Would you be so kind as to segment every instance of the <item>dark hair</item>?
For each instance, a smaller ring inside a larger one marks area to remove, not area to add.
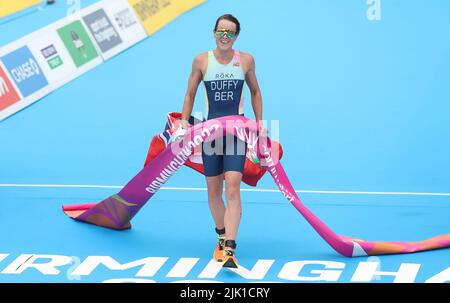
[[[214,31],[216,31],[218,26],[218,24],[220,20],[227,20],[232,22],[235,23],[236,27],[236,34],[238,35],[240,31],[240,24],[237,18],[230,14],[226,14],[221,16],[217,19],[217,20],[215,24]]]

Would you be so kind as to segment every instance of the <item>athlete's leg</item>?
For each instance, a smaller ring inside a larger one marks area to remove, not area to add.
[[[224,222],[225,206],[222,198],[223,194],[223,183],[224,179],[223,170],[223,151],[221,151],[223,145],[221,141],[215,140],[211,142],[204,143],[202,147],[202,155],[205,177],[206,175],[206,179],[208,194],[208,202],[210,210],[216,226],[215,230],[218,235],[218,242],[213,255],[214,259],[218,261],[222,261],[225,238],[225,229]]]
[[[246,144],[242,141],[233,136],[228,136],[226,142],[226,151],[224,156],[223,167],[225,182],[225,193],[227,201],[227,207],[225,211],[225,220],[226,238],[224,252],[223,266],[225,267],[238,268],[238,263],[234,255],[234,250],[236,247],[236,239],[242,212],[240,190],[240,185],[242,178],[245,164],[246,154]]]
[[[224,202],[222,197],[223,193],[223,182],[224,178],[223,174],[219,174],[221,175],[210,177],[206,177],[207,188],[208,194],[208,201],[209,207],[217,229],[222,229],[226,226],[224,225],[225,207]]]
[[[236,247],[236,239],[242,213],[240,193],[240,184],[242,177],[242,173],[237,171],[227,171],[224,173],[225,177],[225,191],[227,202],[227,207],[225,211],[225,219],[224,219],[226,235],[226,240],[224,244],[222,263],[223,261],[223,267],[236,268],[238,267],[238,262],[235,256],[234,250]]]
[[[208,192],[208,202],[211,213],[215,223],[215,230],[218,235],[218,241],[213,254],[214,259],[219,262],[223,261],[223,253],[224,245],[226,238],[225,232],[226,232],[224,221],[225,207],[224,202],[222,198],[223,190],[223,174],[212,177],[206,177],[207,186]]]
[[[225,178],[226,187],[225,188],[225,193],[227,201],[227,207],[225,213],[225,220],[226,236],[227,240],[231,240],[235,241],[237,234],[242,212],[240,192],[240,184],[242,179],[246,156],[246,144],[242,141],[233,136],[226,136],[226,143],[223,167]]]
[[[240,185],[242,177],[242,173],[235,171],[227,171],[224,173],[225,177],[225,192],[227,203],[227,207],[225,213],[224,221],[226,233],[226,240],[236,240],[238,230],[241,218],[242,209],[241,204],[240,189]]]

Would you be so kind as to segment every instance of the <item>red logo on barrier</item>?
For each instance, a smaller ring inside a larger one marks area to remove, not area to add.
[[[0,68],[0,111],[6,108],[20,100],[20,98],[8,77],[1,67]]]

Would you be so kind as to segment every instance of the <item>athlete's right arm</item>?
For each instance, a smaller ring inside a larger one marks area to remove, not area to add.
[[[188,80],[188,85],[184,101],[182,112],[182,127],[185,129],[189,128],[189,124],[188,121],[192,111],[196,94],[198,87],[202,79],[202,67],[204,63],[204,57],[202,53],[194,58],[192,66],[192,70]]]

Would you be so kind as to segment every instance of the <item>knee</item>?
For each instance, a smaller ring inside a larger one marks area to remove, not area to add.
[[[240,190],[239,186],[227,186],[225,193],[228,202],[239,201],[240,199]]]
[[[208,192],[208,197],[209,201],[214,202],[212,201],[217,201],[222,199],[222,190],[219,188],[215,189],[209,189]]]

